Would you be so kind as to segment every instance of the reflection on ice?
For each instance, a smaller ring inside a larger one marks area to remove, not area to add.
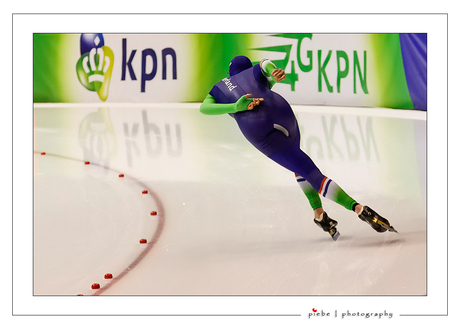
[[[388,233],[378,234],[348,210],[324,200],[324,206],[333,219],[338,220],[341,238],[335,243],[313,223],[313,214],[307,200],[298,187],[293,174],[273,163],[253,148],[240,133],[233,119],[228,116],[207,117],[199,114],[198,105],[159,105],[91,107],[39,106],[35,107],[34,216],[34,294],[39,295],[61,295],[92,294],[91,285],[107,272],[120,273],[140,254],[139,239],[155,232],[159,222],[149,215],[157,201],[141,196],[143,187],[156,194],[164,209],[164,228],[155,245],[141,261],[103,294],[116,295],[426,295],[426,289],[426,122],[423,115],[411,114],[406,117],[385,117],[380,110],[375,116],[358,109],[295,108],[302,133],[301,147],[309,153],[322,172],[329,175],[360,202],[369,205],[391,221],[400,234]],[[90,161],[91,166],[83,166],[81,161]],[[124,173],[126,179],[120,179],[117,173]]]

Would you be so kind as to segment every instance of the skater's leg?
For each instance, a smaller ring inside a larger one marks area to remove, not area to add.
[[[269,157],[274,161],[297,174],[297,178],[309,200],[311,205],[315,212],[315,223],[330,233],[335,241],[339,235],[336,229],[337,222],[329,218],[322,208],[318,194],[319,194],[357,213],[360,219],[368,223],[374,229],[378,232],[383,232],[387,231],[397,232],[386,219],[378,214],[370,208],[362,205],[358,203],[345,192],[342,188],[329,178],[323,175],[310,158],[299,148],[295,145],[272,155]]]
[[[357,203],[354,199],[347,194],[341,187],[328,177],[324,176],[318,193],[323,196],[343,206],[349,210],[353,210]]]
[[[336,227],[338,223],[334,220],[329,217],[322,207],[322,203],[318,193],[313,187],[310,183],[301,176],[296,173],[296,178],[299,185],[307,197],[314,212],[314,222],[322,229],[330,234],[334,241],[336,241],[340,235]]]
[[[277,153],[270,155],[270,158],[287,169],[295,173],[303,178],[312,186],[315,191],[324,197],[329,199],[352,211],[357,202],[349,196],[342,188],[329,178],[323,175],[308,155],[295,145],[293,146]],[[313,192],[308,194],[312,196],[314,204],[317,205],[317,199],[313,196]]]
[[[319,219],[319,216],[322,212],[322,203],[318,193],[313,187],[306,179],[301,176],[295,173],[296,179],[300,187],[308,199],[310,204],[312,208],[315,212],[315,217]]]

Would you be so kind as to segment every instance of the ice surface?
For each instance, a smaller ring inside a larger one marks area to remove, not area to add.
[[[302,132],[302,148],[308,152],[321,170],[361,203],[366,204],[388,219],[399,233],[377,233],[353,213],[325,199],[324,206],[330,217],[339,222],[340,238],[335,242],[313,223],[313,213],[293,174],[273,163],[250,145],[240,133],[234,120],[228,116],[204,116],[198,112],[199,104],[111,105],[100,107],[91,104],[81,107],[35,106],[34,150],[34,295],[236,295],[240,296],[253,295],[425,295],[427,283],[426,187],[426,119],[418,114],[387,116],[390,110],[372,111],[368,109],[295,108]],[[101,283],[101,290],[90,289],[94,282]],[[112,273],[115,279],[105,280],[104,273]],[[140,238],[146,238],[150,244],[139,245]],[[157,216],[149,215],[152,210],[159,211]],[[141,193],[145,188],[150,192],[146,196]]]

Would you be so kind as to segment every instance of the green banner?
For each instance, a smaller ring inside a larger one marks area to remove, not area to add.
[[[246,55],[255,63],[267,57],[286,72],[286,79],[276,85],[274,91],[279,92],[292,104],[399,108],[404,109],[415,109],[412,98],[418,97],[417,109],[426,109],[426,82],[419,78],[424,73],[426,78],[426,40],[425,53],[410,57],[418,49],[410,45],[412,35],[402,39],[400,34],[322,34],[300,33],[265,34],[216,33],[194,34],[34,34],[34,102],[201,102],[215,83],[227,76],[229,63],[234,56]]]

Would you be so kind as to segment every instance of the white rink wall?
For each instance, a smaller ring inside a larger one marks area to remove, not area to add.
[[[204,181],[221,178],[208,175],[221,165],[216,155],[222,153],[247,158],[249,166],[253,158],[260,159],[264,158],[245,140],[233,119],[228,116],[206,116],[199,113],[199,104],[151,104],[121,104],[102,106],[95,104],[86,105],[70,104],[35,104],[36,111],[41,111],[35,120],[36,130],[35,148],[68,157],[83,159],[129,172],[136,176],[136,172],[143,172],[152,167],[152,175],[158,174],[164,179],[179,179],[185,181]],[[302,132],[301,147],[314,161],[324,173],[343,185],[360,190],[360,186],[352,182],[356,177],[376,187],[375,192],[388,196],[399,194],[422,200],[425,194],[426,176],[426,112],[384,109],[338,108],[333,107],[293,106]],[[267,180],[271,184],[290,184],[285,175],[280,175],[278,166],[268,165],[257,176],[248,178],[259,182]],[[55,130],[59,130],[67,137],[61,143],[57,141],[50,142]]]

